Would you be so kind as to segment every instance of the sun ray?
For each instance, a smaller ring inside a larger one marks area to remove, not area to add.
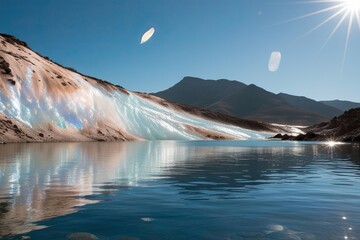
[[[349,40],[352,27],[353,23],[354,16],[354,12],[353,11],[350,13],[350,17],[348,25],[346,39],[344,52],[343,59],[343,64],[344,66],[346,55],[347,53]]]
[[[322,48],[320,49],[322,49],[326,46],[333,36],[344,21],[348,15],[349,14],[349,10],[347,10],[345,14],[342,17],[333,30],[326,40]]]
[[[345,11],[346,11],[345,7],[344,9],[342,9],[336,12],[328,18],[310,30],[303,35],[302,36],[302,37],[306,36],[319,28],[339,15]]]
[[[335,19],[339,19],[334,28],[329,35],[323,45],[320,49],[320,53],[323,49],[333,37],[340,27],[346,22],[347,22],[345,41],[343,60],[343,65],[344,65],[349,46],[350,39],[353,28],[353,24],[358,25],[358,29],[360,32],[360,0],[310,0],[306,1],[296,2],[298,3],[315,4],[328,4],[323,8],[306,14],[298,17],[287,20],[286,22],[290,22],[303,19],[309,17],[333,11],[335,12],[323,21],[311,29],[301,36],[302,37],[306,36],[323,26],[331,21]]]
[[[339,8],[343,7],[346,5],[344,4],[338,4],[340,5],[335,5],[327,8],[312,12],[301,16],[297,17],[281,22],[282,23],[286,23],[295,21],[299,20],[312,16],[316,15],[333,10]]]
[[[360,11],[358,11],[357,10],[356,15],[357,20],[359,29],[360,32]]]

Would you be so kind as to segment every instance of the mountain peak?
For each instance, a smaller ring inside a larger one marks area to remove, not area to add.
[[[185,76],[181,81],[197,80],[200,80],[200,78],[189,76]]]
[[[245,84],[236,80],[223,79],[225,78],[215,80],[209,79],[204,79],[197,77],[190,76],[186,76],[178,83],[183,82],[195,81],[202,82],[212,82],[214,83],[219,82],[223,82],[234,83],[241,84],[245,85]]]
[[[256,89],[260,88],[261,90],[261,88],[254,84],[249,84],[247,87],[247,89]]]
[[[224,96],[230,93],[233,93],[247,86],[241,82],[235,81],[231,81],[223,79],[219,80],[206,80],[199,78],[186,76],[179,82],[165,91],[155,93],[153,94],[157,96],[168,100],[172,102],[176,102],[190,105],[201,108],[205,108],[208,103],[214,103]]]
[[[273,93],[266,90],[265,89],[258,86],[254,84],[250,84],[246,86],[247,87],[242,90],[244,91],[259,92],[260,94],[260,92],[264,94],[266,93],[273,94]]]

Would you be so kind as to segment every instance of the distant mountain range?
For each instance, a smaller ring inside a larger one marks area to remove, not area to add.
[[[312,99],[300,96],[295,96],[283,93],[275,94],[253,84],[247,85],[237,81],[232,81],[223,79],[219,80],[205,80],[200,78],[190,77],[185,77],[178,83],[166,90],[155,93],[153,95],[163,98],[169,101],[206,109],[239,117],[253,120],[283,124],[306,125],[311,125],[327,121],[332,118],[341,114],[348,109],[359,106],[360,104],[346,101],[316,101]]]
[[[325,104],[336,108],[342,111],[346,111],[353,108],[360,108],[360,103],[351,102],[349,101],[337,100],[333,100],[331,101],[320,101],[320,102]]]

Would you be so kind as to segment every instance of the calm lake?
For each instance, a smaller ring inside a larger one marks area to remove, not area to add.
[[[153,141],[143,142],[106,143],[102,142],[80,143],[14,144],[0,145],[0,238],[9,239],[133,239],[212,239],[216,240],[249,239],[325,239],[360,239],[360,149],[358,145],[343,145],[329,146],[325,144],[269,141]]]

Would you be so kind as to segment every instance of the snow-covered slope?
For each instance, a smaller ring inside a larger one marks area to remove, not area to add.
[[[105,140],[132,140],[153,139],[160,140],[164,139],[179,140],[208,139],[252,139],[265,138],[275,132],[282,132],[269,125],[246,121],[245,127],[251,126],[252,131],[238,126],[242,124],[228,124],[228,116],[224,118],[223,115],[215,114],[215,118],[219,115],[222,119],[211,119],[203,114],[197,114],[198,110],[187,111],[175,104],[168,103],[162,99],[149,95],[131,92],[104,81],[83,75],[71,69],[63,67],[34,52],[23,42],[11,36],[5,35],[0,35],[0,142],[13,141],[70,141]]]

